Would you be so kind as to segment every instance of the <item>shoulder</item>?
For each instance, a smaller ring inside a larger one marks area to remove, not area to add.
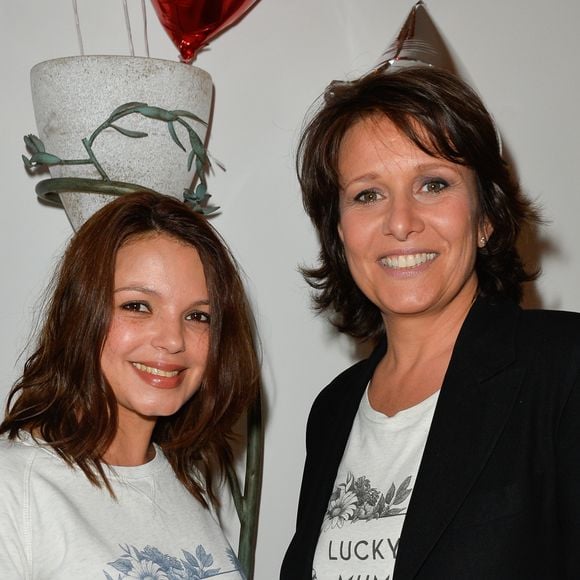
[[[517,340],[521,349],[529,348],[541,359],[549,358],[562,363],[568,368],[576,362],[580,363],[580,314],[573,312],[546,310],[523,310],[520,316]]]
[[[314,402],[310,414],[310,420],[316,419],[322,415],[332,417],[341,408],[348,408],[357,407],[368,382],[371,378],[375,368],[386,351],[386,342],[382,339],[367,359],[359,361],[340,373],[319,393]]]
[[[358,383],[364,375],[369,363],[368,358],[354,364],[337,375],[328,385],[323,388],[317,396],[313,404],[313,409],[321,406],[326,407],[342,400],[343,395],[347,394],[354,384]]]
[[[39,447],[33,444],[30,444],[18,438],[11,440],[3,436],[0,439],[0,468],[3,474],[17,473],[22,471],[33,462],[39,451]]]
[[[575,312],[537,309],[538,310],[521,310],[520,323],[525,330],[533,330],[537,332],[548,333],[552,336],[557,337],[580,337],[580,313]]]
[[[567,406],[577,417],[580,409],[580,314],[572,312],[544,310],[523,310],[520,315],[516,343],[516,363],[526,369],[526,392],[530,397],[534,396],[546,415],[552,409],[563,409]]]
[[[467,318],[458,341],[467,344],[469,349],[474,346],[478,347],[475,353],[469,350],[470,356],[481,357],[482,347],[492,360],[508,357],[511,347],[515,348],[517,358],[527,358],[526,355],[539,351],[540,356],[557,354],[559,349],[564,349],[567,353],[579,352],[580,346],[580,313],[538,309],[522,309],[516,303],[509,300],[479,298]]]
[[[3,475],[0,479],[0,489],[6,490],[8,486],[16,485],[19,486],[23,484],[25,479],[29,478],[31,473],[38,468],[39,463],[44,463],[47,459],[50,464],[61,461],[56,456],[52,450],[47,449],[36,443],[30,435],[23,434],[12,440],[4,436],[0,437],[0,471]]]
[[[6,526],[10,521],[15,521],[16,516],[22,508],[28,495],[30,476],[38,451],[34,447],[24,444],[20,439],[10,440],[4,437],[0,437],[0,495],[2,499],[0,507],[0,516]]]
[[[29,569],[25,547],[25,538],[30,538],[30,529],[26,516],[29,494],[27,482],[30,466],[34,461],[35,451],[25,446],[19,440],[11,441],[4,437],[0,437],[0,551],[0,566],[2,570],[2,577],[17,578],[30,578]]]

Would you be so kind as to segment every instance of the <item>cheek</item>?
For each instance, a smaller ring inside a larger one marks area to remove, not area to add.
[[[106,340],[102,349],[100,363],[102,372],[109,381],[111,379],[111,375],[116,364],[118,359],[118,348],[115,342],[110,340],[111,336],[109,335]]]
[[[113,318],[102,349],[101,358],[102,364],[107,363],[109,364],[121,355],[135,343],[136,329],[133,325],[121,322],[117,319]]]
[[[464,202],[447,208],[446,210],[431,216],[431,225],[440,233],[441,237],[446,238],[450,244],[459,246],[468,247],[475,246],[477,239],[477,233],[478,229],[476,211],[469,203]]]
[[[338,228],[339,237],[347,254],[355,254],[360,252],[360,250],[368,247],[367,240],[371,236],[372,228],[369,223],[362,223],[356,216],[347,214],[340,222]]]
[[[108,355],[108,356],[117,351],[126,340],[126,330],[114,319],[113,319],[105,340],[103,350],[103,356]]]
[[[209,329],[207,331],[194,333],[189,339],[187,349],[190,359],[195,362],[197,366],[206,366],[209,352],[209,342],[210,334]]]

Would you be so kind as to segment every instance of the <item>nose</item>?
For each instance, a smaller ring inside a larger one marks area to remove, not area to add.
[[[416,205],[416,201],[410,196],[406,195],[393,195],[386,209],[383,224],[383,235],[392,235],[397,241],[405,241],[414,233],[421,232],[424,228],[424,222]]]
[[[151,343],[154,348],[173,354],[185,351],[185,341],[183,324],[181,319],[175,319],[167,317],[160,317],[155,321]]]

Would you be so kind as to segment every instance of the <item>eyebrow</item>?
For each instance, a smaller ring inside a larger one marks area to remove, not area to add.
[[[459,171],[453,166],[459,165],[449,161],[443,160],[440,162],[437,161],[425,163],[421,163],[415,166],[415,170],[419,172],[436,171],[442,169],[453,171],[459,174]],[[381,175],[379,172],[371,171],[355,177],[348,182],[343,184],[339,183],[340,189],[343,190],[353,184],[379,178]]]
[[[123,286],[125,287],[120,287],[115,289],[114,291],[115,293],[125,291],[136,291],[144,293],[154,295],[158,293],[152,289],[142,286]]]
[[[369,172],[356,177],[345,183],[340,183],[339,179],[339,185],[341,190],[343,190],[351,185],[355,183],[376,179],[380,175],[375,172]]]

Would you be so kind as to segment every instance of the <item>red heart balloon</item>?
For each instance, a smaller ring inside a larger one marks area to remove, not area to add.
[[[178,49],[184,62],[189,63],[193,60],[198,49],[241,17],[257,0],[151,0],[160,21],[168,34]]]

